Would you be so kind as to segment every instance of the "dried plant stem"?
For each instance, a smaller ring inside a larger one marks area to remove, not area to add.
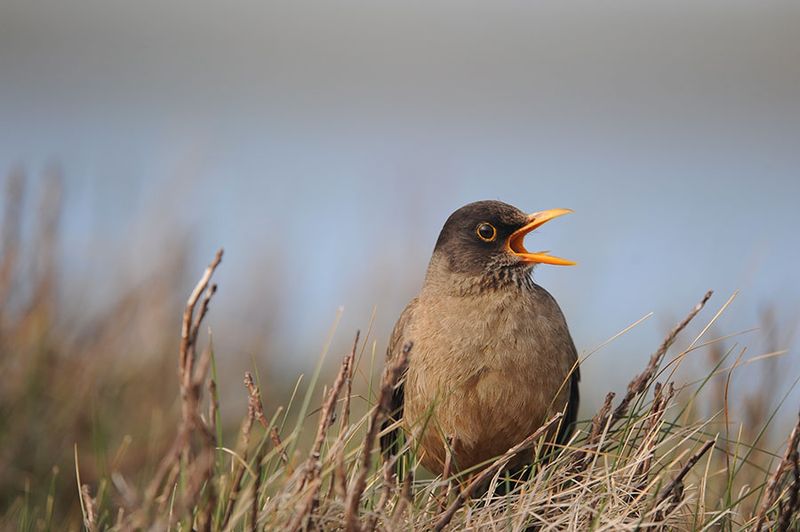
[[[414,470],[412,469],[407,471],[404,478],[401,486],[399,499],[393,513],[391,520],[391,529],[396,528],[407,507],[411,506],[412,502],[411,497],[411,489],[414,477]]]
[[[394,484],[393,477],[393,469],[395,464],[395,460],[388,460],[383,462],[382,470],[383,474],[382,487],[380,497],[374,510],[368,518],[364,528],[365,532],[372,532],[376,529],[378,517],[384,510],[391,496]]]
[[[256,386],[251,374],[246,371],[245,378],[245,384],[248,390],[249,398],[249,402],[253,405],[255,420],[259,422],[264,429],[268,431],[271,440],[283,463],[288,465],[289,460],[279,434],[276,427],[271,426],[264,413],[260,390]]]
[[[204,485],[208,487],[210,499],[214,500],[213,486],[208,482],[213,475],[216,440],[216,434],[203,419],[199,410],[202,386],[205,381],[210,363],[211,350],[205,350],[195,368],[196,343],[201,325],[217,286],[210,284],[211,277],[221,261],[224,251],[220,249],[204,272],[187,301],[183,314],[178,368],[182,415],[178,432],[170,450],[162,460],[153,479],[145,490],[145,501],[142,510],[134,520],[134,526],[142,526],[148,519],[147,515],[157,494],[161,493],[160,500],[166,501],[179,470],[181,456],[190,469],[182,503],[180,507],[180,515],[194,506],[195,500]],[[197,457],[193,456],[191,445],[192,434],[197,434],[200,439],[201,449]]]
[[[262,464],[265,452],[265,446],[262,446],[257,457],[255,468],[255,476],[253,486],[253,494],[251,502],[251,509],[250,513],[251,519],[251,531],[254,532],[258,529],[259,507],[259,497],[261,489],[261,480],[263,465]]]
[[[448,508],[439,519],[434,527],[434,531],[440,531],[449,524],[455,514],[466,502],[476,494],[478,490],[488,482],[491,478],[505,467],[509,461],[522,452],[532,447],[538,439],[548,432],[558,421],[562,417],[562,413],[558,413],[544,424],[536,431],[521,442],[510,449],[494,462],[486,468],[471,481],[467,488],[460,492],[457,498]]]
[[[307,484],[311,488],[307,497],[308,501],[292,520],[288,529],[295,530],[311,518],[319,502],[319,490],[322,484],[320,476],[322,467],[321,460],[321,451],[329,428],[333,422],[335,407],[342,389],[350,372],[350,366],[355,356],[360,333],[357,331],[352,349],[343,359],[333,385],[326,397],[321,411],[319,424],[312,447],[305,465],[303,477],[298,484],[296,493],[300,493]]]
[[[336,496],[342,500],[346,499],[347,491],[347,473],[345,465],[344,448],[344,444],[337,446],[335,453],[334,471],[332,474],[331,484],[332,483],[331,489]]]
[[[258,398],[254,392],[255,388],[252,384],[252,377],[250,373],[246,371],[244,379],[244,383],[248,390],[248,404],[247,415],[242,424],[240,439],[240,450],[241,460],[236,461],[230,489],[223,516],[221,523],[221,529],[226,527],[232,515],[241,487],[241,483],[244,475],[245,469],[244,463],[246,463],[249,451],[250,439],[250,434],[255,416],[255,404]]]
[[[371,453],[377,437],[379,427],[384,417],[389,414],[392,393],[407,368],[409,357],[413,344],[410,342],[405,344],[400,354],[388,364],[384,371],[377,402],[370,415],[368,428],[364,440],[361,452],[359,467],[345,503],[344,525],[346,530],[351,532],[360,531],[361,527],[358,517],[358,509],[363,491],[366,485],[366,478],[371,465]]]
[[[605,422],[608,418],[608,415],[611,410],[612,403],[615,396],[615,392],[609,392],[606,396],[603,404],[599,411],[592,419],[591,428],[587,443],[592,444],[597,442],[604,429]]]
[[[679,472],[661,492],[657,500],[656,506],[660,504],[669,498],[672,498],[670,505],[663,515],[659,515],[658,520],[662,520],[664,516],[668,515],[677,505],[683,497],[683,479],[702,457],[706,452],[714,446],[716,440],[709,440],[695,453],[689,459]]]
[[[213,434],[217,434],[217,416],[219,409],[219,400],[216,382],[214,379],[209,379],[208,384],[209,402],[208,417],[209,429]]]
[[[354,343],[353,351],[348,361],[348,370],[345,376],[345,389],[341,414],[339,433],[341,438],[343,433],[346,431],[349,425],[350,417],[350,405],[352,394],[352,387],[353,375],[356,363],[355,358],[355,345],[357,344],[359,337],[359,331],[357,331],[356,337]]]
[[[789,530],[793,520],[797,519],[800,512],[800,460],[798,457],[798,450],[794,448],[792,459],[793,464],[792,469],[793,476],[789,492],[788,500],[786,504],[779,502],[779,514],[777,522],[777,530],[781,531],[785,531]]]
[[[286,530],[307,530],[311,527],[308,526],[308,519],[313,512],[314,500],[314,495],[310,493],[302,499],[303,503],[302,507],[297,510],[288,525],[283,528]],[[310,483],[310,489],[315,492],[318,492],[321,486],[321,480],[317,478]]]
[[[665,338],[658,349],[651,357],[645,370],[631,381],[628,386],[626,394],[614,411],[612,418],[612,424],[626,415],[630,404],[633,399],[645,391],[652,380],[664,356],[672,345],[679,334],[703,308],[714,292],[709,290],[700,301],[679,324],[675,326]]]
[[[644,454],[644,458],[637,467],[635,476],[639,479],[636,484],[640,489],[647,485],[648,481],[648,474],[651,468],[652,460],[655,455],[658,442],[659,430],[665,414],[667,406],[674,396],[674,387],[672,383],[665,387],[656,381],[654,388],[654,398],[647,418],[645,424],[645,429],[643,434],[640,454]]]
[[[336,405],[342,388],[350,372],[349,368],[356,351],[359,337],[358,331],[352,349],[344,358],[332,387],[326,398],[322,408],[318,427],[309,457],[306,464],[305,475],[303,480],[300,484],[300,489],[308,482],[319,475],[321,464],[320,460],[322,447],[328,430],[332,423]]]
[[[359,331],[357,331],[353,347],[350,356],[346,358],[345,362],[347,366],[345,370],[344,395],[340,418],[339,432],[335,443],[333,447],[335,449],[334,460],[334,467],[331,474],[330,487],[330,493],[336,493],[342,500],[346,495],[346,469],[344,465],[344,455],[345,439],[349,424],[350,412],[350,405],[352,393],[352,382],[355,365],[355,352],[359,337]]]
[[[795,466],[797,460],[798,446],[800,443],[800,414],[798,420],[791,433],[782,459],[778,466],[768,481],[761,503],[756,514],[756,521],[755,530],[759,531],[764,530],[767,512],[774,506],[778,499],[779,495],[779,489],[784,475],[789,468]]]
[[[446,509],[451,489],[451,484],[450,479],[452,464],[452,449],[455,444],[456,439],[452,436],[448,436],[445,440],[445,459],[441,476],[441,480],[446,484],[438,495],[441,495],[440,508],[442,512]]]
[[[83,484],[81,487],[81,493],[80,493],[85,511],[84,524],[89,532],[95,532],[97,529],[97,517],[95,507],[95,500],[92,498],[89,485]]]

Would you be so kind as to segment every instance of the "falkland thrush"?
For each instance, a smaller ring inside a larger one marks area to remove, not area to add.
[[[531,253],[522,245],[526,235],[549,220],[572,211],[557,208],[528,215],[514,207],[498,201],[478,201],[458,209],[448,218],[437,240],[421,292],[404,309],[391,336],[387,357],[396,356],[407,342],[414,342],[405,379],[393,395],[393,416],[383,428],[394,427],[381,438],[384,451],[394,447],[399,430],[404,430],[419,445],[422,465],[437,474],[442,474],[448,445],[454,470],[464,470],[495,458],[534,432],[556,412],[565,412],[555,437],[562,443],[569,437],[579,403],[577,354],[563,315],[554,298],[531,279],[532,268],[537,264],[570,265],[575,263],[542,252]]]

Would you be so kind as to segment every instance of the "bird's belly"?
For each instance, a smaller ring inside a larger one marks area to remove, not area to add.
[[[549,379],[543,379],[534,359],[528,355],[526,363],[521,364],[510,356],[503,370],[484,366],[479,368],[470,375],[439,374],[441,378],[432,378],[436,372],[430,372],[430,368],[418,368],[426,373],[422,375],[410,366],[406,387],[406,423],[419,440],[424,451],[423,465],[435,472],[440,472],[445,459],[445,438],[452,438],[453,462],[462,471],[497,457],[535,431],[544,421],[549,412],[563,407],[563,401],[554,401],[558,391],[543,383],[554,381],[558,376],[548,375]]]

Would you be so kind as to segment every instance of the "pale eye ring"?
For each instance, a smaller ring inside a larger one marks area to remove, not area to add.
[[[477,226],[476,231],[477,236],[482,240],[486,242],[494,241],[497,235],[497,231],[495,227],[491,224],[487,222],[482,222]]]

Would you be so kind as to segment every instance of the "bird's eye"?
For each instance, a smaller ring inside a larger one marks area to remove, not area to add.
[[[484,241],[489,242],[493,241],[496,237],[497,232],[494,226],[487,222],[483,222],[476,227],[476,233],[480,239]]]

